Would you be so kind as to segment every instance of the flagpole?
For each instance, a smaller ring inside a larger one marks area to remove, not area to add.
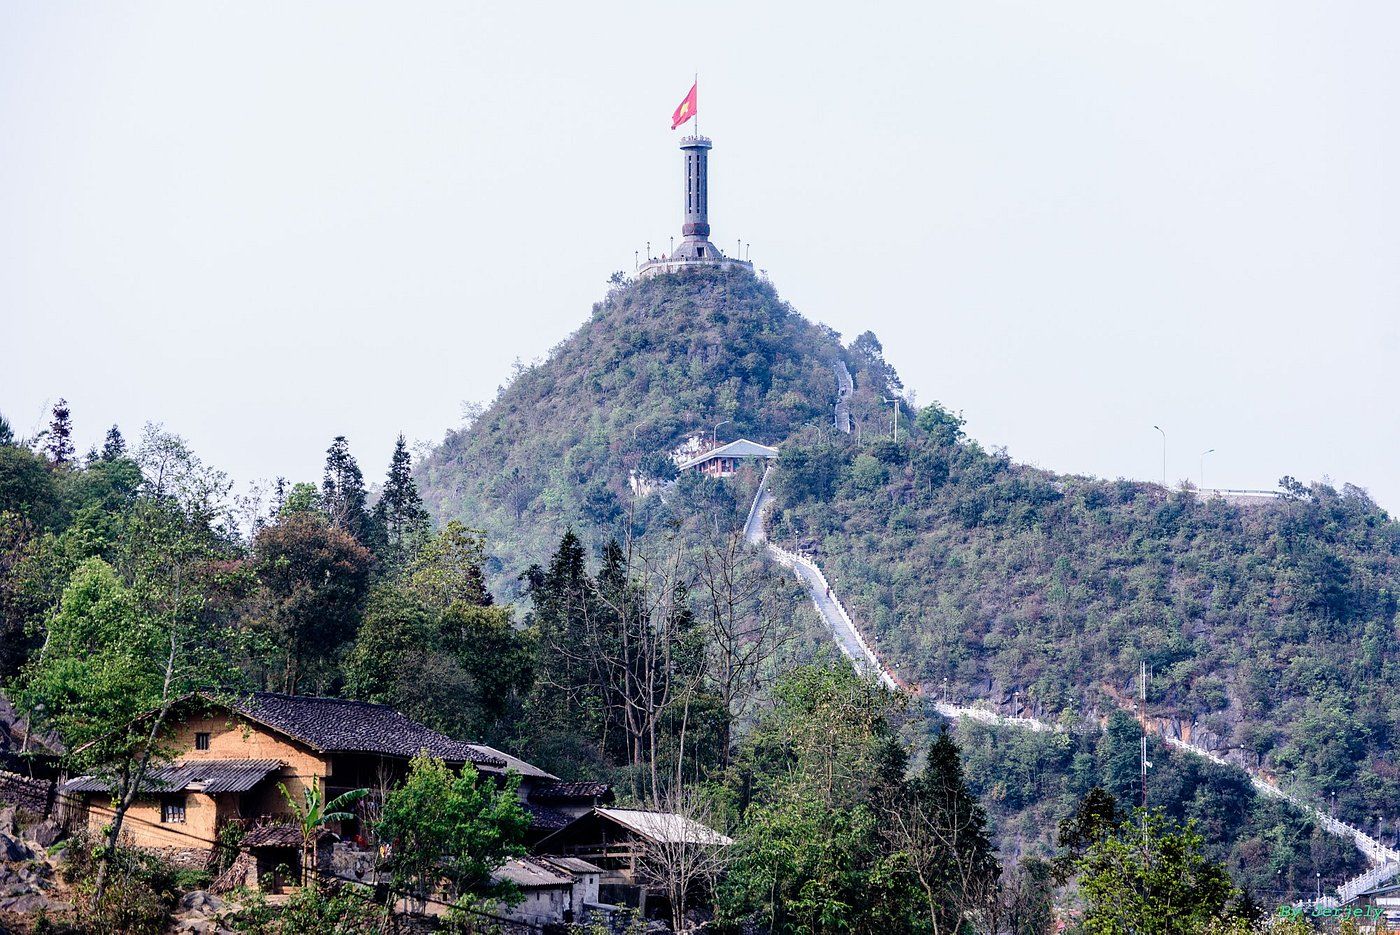
[[[700,132],[698,128],[698,69],[694,74],[694,78],[695,98],[696,102],[695,107],[695,117],[694,115],[695,125],[694,132],[696,137],[700,138]]]

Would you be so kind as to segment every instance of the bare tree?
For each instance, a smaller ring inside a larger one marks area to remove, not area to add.
[[[644,841],[639,869],[646,884],[665,892],[670,908],[672,930],[678,933],[686,931],[686,909],[697,902],[712,904],[715,884],[729,862],[730,839],[712,829],[710,808],[692,791],[675,785],[664,794],[653,796],[653,806],[659,814],[656,818],[657,828]]]
[[[699,598],[703,602],[708,638],[709,673],[724,709],[722,762],[726,768],[729,764],[733,722],[741,716],[749,700],[758,692],[767,664],[792,636],[782,627],[780,617],[771,604],[772,579],[766,567],[746,547],[742,531],[737,530],[704,545],[699,556]]]

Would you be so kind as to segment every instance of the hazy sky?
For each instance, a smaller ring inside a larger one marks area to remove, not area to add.
[[[395,433],[432,441],[457,422],[463,400],[489,400],[516,358],[540,357],[584,321],[608,274],[680,231],[680,158],[668,118],[699,68],[701,129],[712,137],[711,226],[722,249],[742,237],[787,300],[850,337],[873,328],[917,398],[964,410],[973,436],[1046,468],[1114,477],[1160,478],[1160,424],[1169,435],[1169,478],[1197,478],[1203,449],[1209,486],[1272,487],[1282,474],[1366,486],[1383,505],[1400,509],[1400,429],[1395,415],[1400,301],[1400,5],[1377,3],[851,3],[34,3],[0,5],[0,408],[24,434],[40,427],[54,398],[69,398],[83,449],[115,421],[133,438],[145,420],[160,420],[237,478],[316,479],[331,436],[347,434],[369,480],[382,478]]]

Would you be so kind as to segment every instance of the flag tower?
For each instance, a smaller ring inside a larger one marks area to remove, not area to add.
[[[699,266],[753,268],[747,260],[727,256],[709,240],[710,228],[708,213],[708,155],[713,146],[711,139],[697,134],[681,138],[679,145],[683,153],[684,189],[683,238],[670,255],[649,258],[638,267],[638,275],[642,278]],[[672,119],[672,130],[697,117],[698,81],[675,110]]]

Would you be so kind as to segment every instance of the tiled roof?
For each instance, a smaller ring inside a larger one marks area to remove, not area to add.
[[[195,791],[211,794],[248,791],[273,772],[281,768],[283,764],[277,760],[201,760],[163,766],[148,770],[140,791],[149,793]],[[107,780],[90,776],[80,776],[63,784],[64,792],[110,792],[110,784]]]
[[[255,826],[247,830],[239,843],[240,848],[301,846],[303,842],[301,828],[286,822],[274,822]],[[337,836],[327,829],[321,828],[316,831],[314,838],[319,843],[327,839],[336,840]]]
[[[412,720],[389,706],[365,702],[310,696],[296,696],[267,692],[257,692],[235,702],[232,707],[245,717],[301,741],[322,752],[364,753],[409,758],[425,751],[450,763],[471,762],[485,767],[505,768],[506,761],[471,744],[455,740]]]
[[[565,827],[573,822],[577,816],[552,807],[531,802],[526,802],[522,804],[531,817],[531,827],[538,830],[554,831]]]
[[[537,785],[530,790],[529,795],[531,801],[545,803],[577,803],[581,800],[590,800],[581,804],[593,804],[593,800],[601,800],[602,804],[610,803],[613,799],[613,793],[611,785],[605,782],[568,782],[560,781]]]

